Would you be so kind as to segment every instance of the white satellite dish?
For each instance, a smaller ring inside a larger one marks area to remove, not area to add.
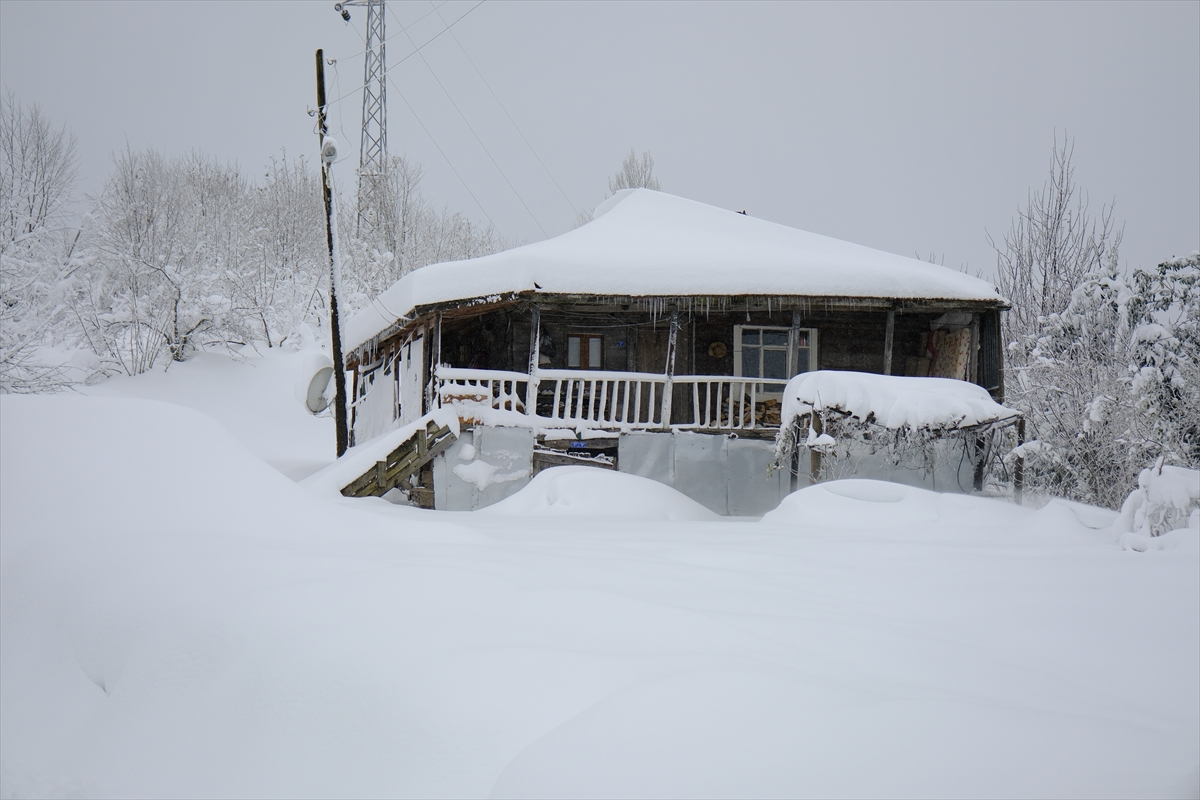
[[[325,410],[331,404],[333,361],[323,353],[310,353],[305,357],[300,377],[295,387],[296,396],[310,413],[317,414]]]

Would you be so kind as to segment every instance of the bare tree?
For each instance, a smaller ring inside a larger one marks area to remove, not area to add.
[[[631,188],[645,188],[657,191],[662,190],[659,181],[653,174],[654,161],[649,152],[644,152],[640,160],[636,156],[635,152],[632,148],[623,161],[620,169],[609,181],[610,194],[615,194],[619,191]]]
[[[77,164],[75,137],[65,128],[54,129],[37,106],[24,107],[11,92],[0,98],[0,392],[23,392],[55,389],[63,383],[60,368],[38,363],[34,353],[50,333],[56,314],[56,286],[65,265],[63,217],[71,202]]]
[[[64,210],[70,204],[77,171],[76,138],[64,127],[55,131],[36,104],[25,108],[11,92],[0,99],[0,244],[0,250],[5,250],[59,221]]]
[[[606,197],[611,196],[624,189],[637,188],[645,188],[661,192],[660,182],[653,174],[654,160],[649,152],[643,152],[641,159],[636,156],[636,151],[632,148],[625,157],[619,170],[609,181],[609,193]],[[593,221],[595,208],[582,210],[578,213],[575,228]]]
[[[1049,178],[1040,191],[1030,193],[1027,206],[1019,210],[1000,248],[988,235],[989,242],[997,252],[997,272],[999,288],[1013,304],[1005,319],[1006,341],[1022,350],[1039,331],[1039,319],[1066,310],[1073,291],[1089,273],[1109,262],[1116,263],[1122,232],[1114,229],[1111,206],[1104,206],[1098,219],[1089,217],[1087,196],[1077,191],[1072,164],[1073,144],[1064,139],[1060,146],[1056,138]]]

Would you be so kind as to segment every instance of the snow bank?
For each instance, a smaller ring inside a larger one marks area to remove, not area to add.
[[[656,506],[640,517],[434,512],[383,503],[326,500],[283,477],[215,422],[177,404],[62,394],[0,398],[0,797],[495,796],[819,796],[1194,797],[1200,737],[1200,569],[1195,555],[1175,548],[1149,558],[1123,551],[1072,505],[1053,503],[1038,511],[976,498],[894,494],[895,489],[828,485],[801,493],[793,511],[760,521],[664,519]],[[248,405],[234,417],[285,427],[232,384]],[[626,495],[567,487],[586,509],[589,491],[619,509]],[[290,394],[294,373],[281,371],[277,388],[310,421]]]
[[[181,363],[171,363],[166,371],[157,369],[136,377],[116,376],[90,387],[79,387],[80,391],[91,396],[115,398],[133,397],[166,402],[191,408],[216,420],[261,458],[295,481],[333,462],[336,453],[334,424],[331,416],[313,417],[297,397],[295,385],[298,379],[311,379],[313,362],[329,358],[320,351],[273,348],[260,352],[248,346],[235,358],[224,352],[200,352]]]
[[[516,494],[474,513],[507,517],[540,516],[640,520],[718,520],[718,516],[698,503],[672,488],[652,480],[611,470],[585,466],[563,466],[543,470]]]
[[[814,234],[660,192],[642,189],[623,192],[606,201],[606,211],[590,223],[554,238],[475,259],[428,266],[409,273],[348,322],[345,329],[346,349],[353,350],[421,306],[453,300],[496,297],[521,292],[670,296],[687,295],[726,296],[756,294],[826,297],[915,298],[1002,302],[995,288],[984,281],[940,266]]]
[[[823,370],[799,374],[791,379],[784,390],[781,431],[787,429],[795,418],[812,412],[835,411],[847,414],[859,421],[868,422],[891,429],[953,430],[1015,418],[1020,414],[996,403],[985,389],[975,384],[953,379],[891,376],[856,372]]]

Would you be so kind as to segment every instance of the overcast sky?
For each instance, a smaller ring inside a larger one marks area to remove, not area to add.
[[[984,233],[1002,236],[1017,208],[1046,179],[1055,134],[1074,140],[1076,182],[1088,192],[1094,211],[1115,200],[1128,266],[1144,266],[1200,248],[1200,3],[580,3],[445,2],[388,0],[389,150],[424,164],[426,196],[484,223],[489,217],[508,240],[534,241],[570,230],[577,212],[604,199],[608,179],[630,148],[652,152],[664,191],[904,255],[938,256],[947,266],[990,274],[995,260]],[[341,181],[352,181],[357,161],[365,10],[357,9],[347,25],[330,2],[61,2],[0,0],[0,81],[24,103],[38,103],[52,120],[72,128],[79,140],[81,192],[99,192],[115,149],[153,147],[174,155],[197,149],[256,174],[274,153],[314,155],[314,50],[321,46],[337,63],[328,73],[332,126],[349,158],[337,166]],[[499,166],[490,159],[446,96],[451,96]],[[462,20],[407,61],[405,56],[445,27]],[[549,176],[502,110],[501,103],[549,170]]]

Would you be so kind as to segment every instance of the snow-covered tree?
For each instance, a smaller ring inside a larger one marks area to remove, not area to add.
[[[1075,187],[1071,146],[1056,143],[1049,180],[1020,211],[998,252],[999,287],[1014,304],[1004,320],[1007,349],[1006,402],[1024,412],[1039,447],[1032,448],[1025,479],[1036,490],[1116,508],[1133,489],[1141,469],[1157,462],[1196,468],[1200,461],[1200,256],[1165,261],[1154,270],[1122,271],[1117,257],[1122,233],[1114,228],[1111,207],[1105,207],[1097,220],[1089,217],[1087,199]]]
[[[1035,489],[1116,509],[1135,486],[1140,470],[1154,463],[1200,469],[1200,254],[1164,262],[1152,271],[1138,269],[1126,277],[1113,261],[1085,276],[1062,312],[1040,318],[1041,330],[1026,360],[1014,370],[1007,402],[1023,410],[1040,445],[1027,464],[1027,480]]]
[[[87,242],[91,255],[89,265],[77,272],[72,305],[87,343],[111,365],[130,375],[146,372],[164,356],[177,361],[202,344],[226,340],[239,334],[237,310],[227,272],[238,269],[250,244],[245,230],[248,213],[246,183],[233,167],[219,165],[200,155],[171,160],[154,150],[126,151],[114,157],[114,170],[98,200]]]
[[[252,210],[248,228],[249,242],[244,259],[229,275],[237,307],[243,318],[243,327],[249,338],[263,340],[270,347],[285,341],[307,323],[321,324],[327,287],[327,259],[320,177],[303,159],[289,161],[285,153],[282,158],[272,158],[259,185],[250,189]]]
[[[346,296],[344,300],[353,308],[360,308],[406,273],[430,264],[476,257],[503,250],[508,245],[491,225],[479,226],[461,213],[447,208],[435,209],[424,197],[421,191],[422,167],[401,156],[393,156],[389,161],[388,172],[379,186],[379,221],[372,230],[358,230],[353,236],[343,232],[341,243]],[[344,232],[355,232],[353,204],[339,203],[342,213],[338,228]]]
[[[0,97],[0,392],[21,392],[50,390],[64,383],[58,366],[38,363],[35,350],[48,338],[60,312],[58,287],[73,238],[64,226],[64,216],[71,203],[77,164],[75,137],[65,128],[54,129],[36,105],[25,107],[10,93]]]

